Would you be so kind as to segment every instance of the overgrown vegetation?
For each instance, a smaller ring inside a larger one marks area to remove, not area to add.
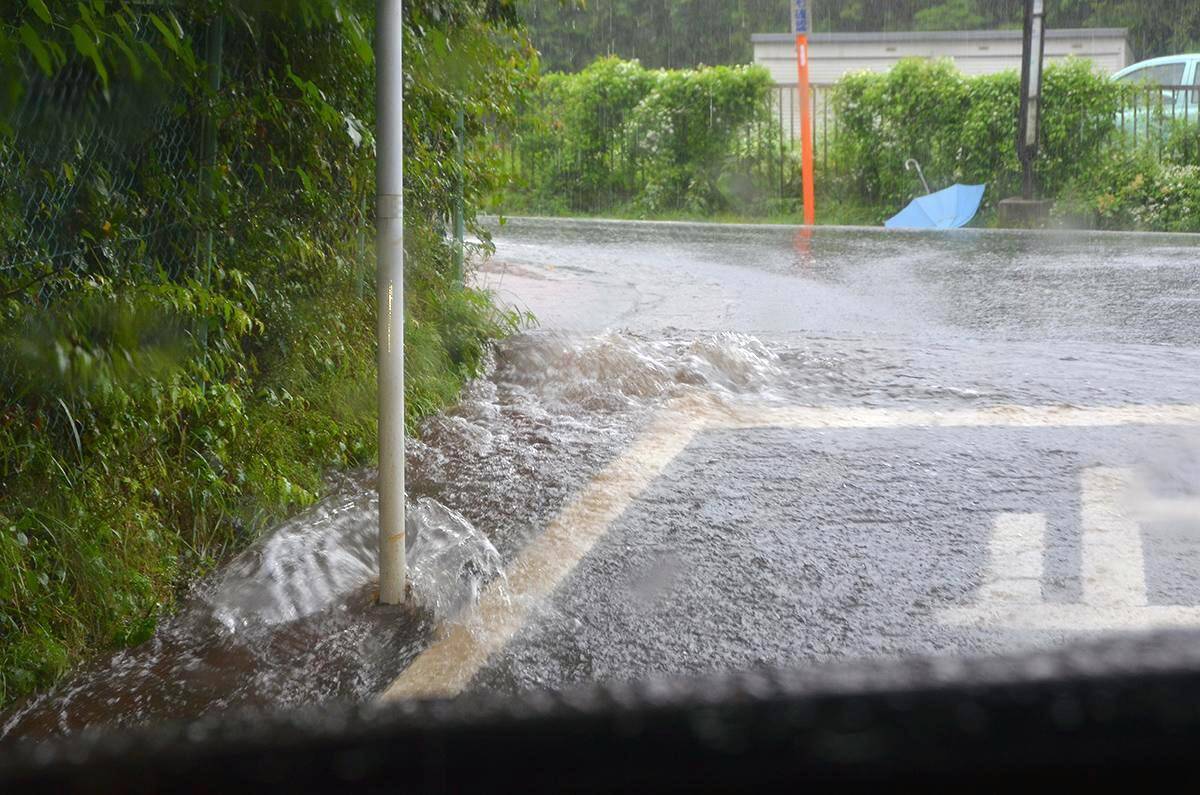
[[[8,189],[0,205],[0,672],[0,705],[51,682],[89,651],[142,641],[186,582],[253,538],[268,522],[316,498],[327,469],[368,464],[374,455],[374,290],[366,204],[373,193],[373,7],[371,0],[292,0],[191,3],[156,11],[133,2],[29,3],[0,13],[0,161]],[[537,66],[507,3],[490,0],[406,1],[406,65],[407,389],[411,421],[447,403],[479,365],[488,340],[512,330],[521,318],[499,314],[484,295],[457,285],[443,225],[455,186],[453,119],[461,107],[472,139],[482,141],[483,121],[508,118]],[[469,148],[464,169],[468,211],[499,185],[495,159],[486,148]],[[224,19],[223,85],[214,92],[205,44],[217,17]],[[43,145],[85,111],[97,124],[60,152]],[[216,130],[214,158],[203,151],[204,127]]]
[[[535,98],[512,133],[519,146],[519,161],[510,171],[514,183],[503,203],[505,211],[530,210],[554,213],[590,213],[599,209],[643,215],[682,212],[717,214],[765,193],[762,160],[751,157],[750,147],[779,150],[780,131],[769,110],[770,75],[762,67],[712,67],[684,70],[647,70],[636,61],[602,58],[577,74],[555,73],[542,77]]]

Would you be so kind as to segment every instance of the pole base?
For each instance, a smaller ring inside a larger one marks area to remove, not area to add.
[[[375,595],[375,604],[381,606],[398,606],[412,605],[414,601],[414,591],[411,581],[406,581],[404,585],[402,598],[397,601],[385,601],[382,597],[381,590],[377,588],[374,593]]]
[[[998,204],[998,222],[1000,227],[1024,229],[1041,228],[1046,227],[1053,202],[1048,200],[1026,199],[1019,197],[1002,199]]]

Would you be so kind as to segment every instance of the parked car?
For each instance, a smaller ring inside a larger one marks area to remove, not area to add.
[[[1200,122],[1200,53],[1155,58],[1131,65],[1113,75],[1113,80],[1147,87],[1146,93],[1138,97],[1136,103],[1121,113],[1120,126],[1126,130],[1136,130],[1139,125],[1147,130],[1159,120],[1167,122],[1188,120]]]

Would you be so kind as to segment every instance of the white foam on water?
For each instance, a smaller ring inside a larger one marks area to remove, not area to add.
[[[323,502],[296,517],[228,564],[203,599],[215,619],[230,633],[246,632],[302,619],[322,611],[341,598],[377,580],[378,497],[374,490],[364,491]],[[431,610],[437,620],[450,619],[475,601],[483,584],[503,574],[499,554],[486,536],[460,514],[429,498],[417,499],[406,513],[410,578],[420,603]]]

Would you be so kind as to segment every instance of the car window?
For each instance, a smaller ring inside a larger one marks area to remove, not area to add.
[[[1183,83],[1185,67],[1185,63],[1173,63],[1146,67],[1133,71],[1121,78],[1122,82],[1145,83],[1156,83],[1163,86],[1178,86]]]

